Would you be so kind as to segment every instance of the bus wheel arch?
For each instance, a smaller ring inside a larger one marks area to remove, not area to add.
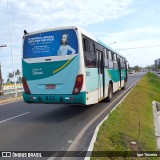
[[[108,102],[111,102],[113,95],[113,83],[114,82],[110,81],[108,87],[108,95],[106,99]]]

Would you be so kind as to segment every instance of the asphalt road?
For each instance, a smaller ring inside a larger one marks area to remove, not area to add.
[[[102,102],[98,104],[85,107],[74,105],[40,104],[27,104],[22,101],[17,102],[4,105],[0,105],[0,151],[57,151],[78,150],[82,151],[87,150],[95,129],[97,125],[109,112],[120,100],[126,91],[131,88],[131,86],[145,73],[135,73],[137,74],[130,75],[125,90],[122,90],[115,93],[113,97],[113,102]]]

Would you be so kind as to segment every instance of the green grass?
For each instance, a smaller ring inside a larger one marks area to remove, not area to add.
[[[134,88],[120,105],[111,113],[106,121],[102,125],[99,130],[96,142],[94,146],[94,151],[157,151],[156,145],[156,141],[154,127],[153,116],[152,105],[152,101],[160,101],[160,79],[155,75],[151,73],[147,73],[137,84]],[[110,159],[108,158],[102,158],[94,157],[93,159]],[[136,146],[131,144],[132,141],[137,142]],[[112,159],[119,159],[117,158],[109,158]],[[134,159],[133,157],[127,159]]]

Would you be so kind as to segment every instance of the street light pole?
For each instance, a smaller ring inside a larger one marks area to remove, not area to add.
[[[9,27],[10,41],[10,45],[12,60],[12,64],[14,79],[14,83],[15,93],[15,97],[17,97],[17,89],[16,82],[15,71],[14,62],[14,58],[12,46],[12,41],[11,32],[11,28],[10,17],[9,8],[9,4],[8,0],[7,0],[7,4],[8,18]]]

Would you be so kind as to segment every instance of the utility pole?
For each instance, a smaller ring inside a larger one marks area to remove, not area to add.
[[[8,17],[9,29],[10,41],[10,45],[12,60],[12,66],[14,78],[14,85],[15,93],[15,97],[17,97],[17,87],[16,82],[15,71],[14,58],[12,46],[12,42],[11,29],[10,15],[9,6],[9,0],[7,0],[7,5]]]

